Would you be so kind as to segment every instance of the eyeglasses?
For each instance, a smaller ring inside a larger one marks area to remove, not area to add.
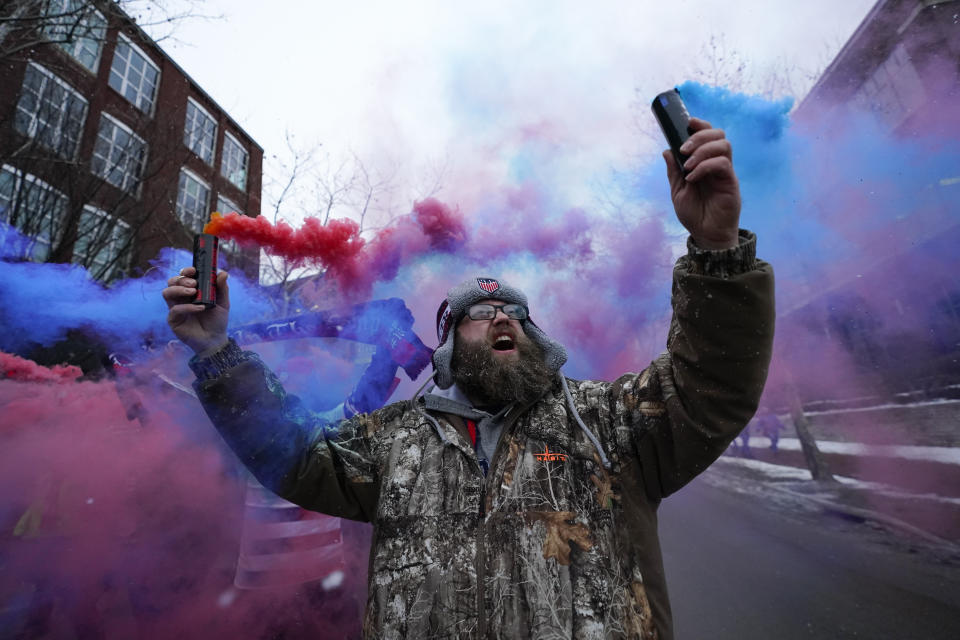
[[[490,320],[495,318],[497,310],[502,311],[508,318],[516,320],[523,320],[527,318],[527,311],[525,307],[519,304],[513,304],[497,305],[496,304],[476,304],[469,307],[467,314],[471,320],[479,321],[482,320]]]

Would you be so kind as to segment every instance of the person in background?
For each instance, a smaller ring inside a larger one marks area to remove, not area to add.
[[[762,434],[770,440],[770,448],[775,454],[778,450],[778,444],[780,433],[785,427],[776,414],[767,407],[763,405],[759,410],[754,421],[757,427]]]
[[[741,457],[753,459],[754,455],[750,447],[751,425],[753,424],[749,423],[744,426],[737,439],[739,443],[739,447],[738,450]]]

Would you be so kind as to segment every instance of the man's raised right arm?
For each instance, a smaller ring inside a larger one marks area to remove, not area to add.
[[[168,322],[176,336],[197,353],[189,363],[197,378],[194,386],[207,414],[230,447],[262,484],[284,498],[309,509],[358,520],[370,520],[376,503],[376,467],[373,461],[369,435],[375,431],[375,417],[365,415],[335,424],[323,421],[305,408],[297,397],[286,393],[278,379],[254,353],[242,350],[227,337],[229,294],[225,273],[217,274],[218,305],[210,309],[189,302],[195,294],[192,266],[168,282],[162,294],[169,307]]]

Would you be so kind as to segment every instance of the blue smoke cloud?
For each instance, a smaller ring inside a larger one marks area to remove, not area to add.
[[[166,324],[167,308],[160,294],[168,279],[184,266],[192,264],[192,255],[184,250],[164,249],[143,276],[114,282],[108,287],[93,279],[82,266],[67,264],[0,261],[0,315],[4,329],[0,338],[0,350],[18,352],[33,343],[46,346],[64,338],[70,329],[82,329],[102,338],[115,350],[136,352],[145,339],[166,341],[174,338]],[[240,323],[255,321],[270,316],[270,306],[258,285],[247,280],[239,271],[230,273],[231,320]],[[23,248],[29,246],[29,241],[7,225],[1,225],[3,251],[7,257],[23,255]]]
[[[871,113],[846,110],[828,119],[793,121],[791,99],[770,100],[688,81],[678,87],[690,113],[724,129],[734,148],[734,165],[740,180],[743,199],[742,225],[758,233],[760,254],[776,265],[781,292],[791,296],[813,284],[822,287],[825,280],[834,283],[853,277],[877,260],[910,250],[911,246],[960,221],[958,200],[947,193],[950,175],[960,174],[960,152],[955,137],[893,134]],[[666,192],[658,183],[662,178],[659,166],[650,174],[643,173],[638,189],[638,198]],[[940,256],[945,267],[954,262],[951,256]]]

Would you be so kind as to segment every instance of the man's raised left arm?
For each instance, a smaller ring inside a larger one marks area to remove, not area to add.
[[[680,150],[689,156],[684,176],[669,151],[664,153],[676,216],[690,233],[687,255],[679,259],[674,271],[672,295],[673,312],[666,353],[631,385],[632,405],[641,407],[644,401],[652,401],[652,407],[663,406],[664,414],[642,418],[633,428],[648,496],[657,500],[677,490],[712,463],[753,416],[764,387],[772,351],[774,328],[774,284],[772,266],[756,258],[757,237],[739,226],[741,200],[738,179],[733,170],[731,146],[723,131],[702,120],[691,119],[692,136]]]

